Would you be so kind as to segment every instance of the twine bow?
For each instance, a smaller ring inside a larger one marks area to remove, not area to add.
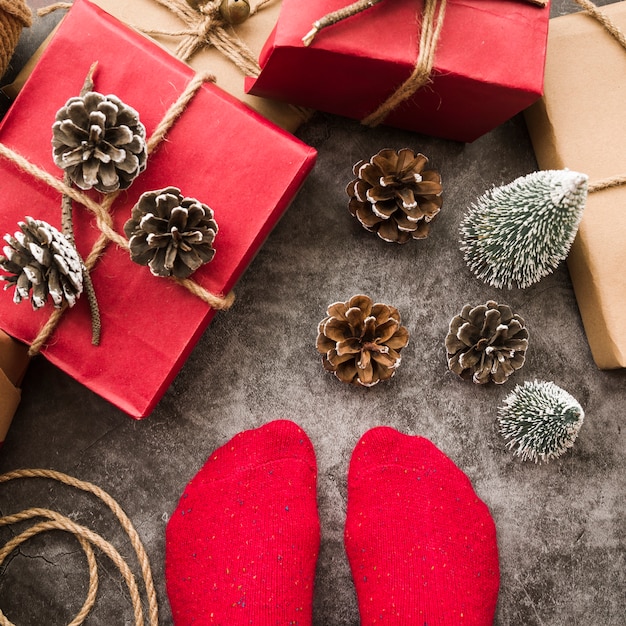
[[[211,0],[201,5],[197,8],[192,7],[186,0],[154,0],[159,4],[171,11],[185,24],[186,28],[178,31],[169,31],[154,29],[140,29],[143,33],[152,36],[159,36],[182,37],[175,51],[176,56],[186,62],[200,49],[207,45],[213,46],[237,66],[244,74],[256,77],[261,71],[254,54],[220,15],[221,0]],[[272,0],[260,0],[250,9],[250,16],[256,13]]]
[[[111,241],[126,250],[129,248],[128,240],[114,230],[111,209],[121,192],[119,191],[105,196],[101,202],[97,202],[87,195],[33,164],[24,157],[0,142],[0,154],[26,173],[43,182],[63,195],[80,204],[95,215],[96,223],[101,233],[84,262],[87,273],[93,269]],[[147,142],[148,155],[152,154],[165,138],[167,133],[203,84],[215,80],[213,76],[208,74],[196,74],[175,102],[171,105]],[[232,306],[235,297],[232,292],[225,296],[214,294],[205,289],[190,278],[185,279],[171,278],[176,282],[216,310],[224,310]],[[29,355],[33,356],[38,353],[54,331],[69,306],[65,305],[53,311],[50,317],[30,346]]]

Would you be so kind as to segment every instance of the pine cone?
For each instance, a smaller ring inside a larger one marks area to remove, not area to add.
[[[138,113],[114,95],[105,95],[95,92],[88,92],[84,96],[71,98],[58,112],[53,127],[53,157],[55,164],[67,172],[71,180],[82,190],[93,188],[105,193],[128,188],[136,176],[146,168],[147,153],[145,128],[139,120]]]
[[[179,189],[174,187],[144,193],[132,210],[132,216],[123,227],[129,242],[131,259],[141,265],[148,265],[155,276],[186,278],[202,265],[211,261],[215,253],[213,244],[218,228],[213,212],[208,206],[192,198],[183,197]]]
[[[389,305],[378,303],[374,304],[368,296],[356,295],[346,302],[338,302],[329,306],[327,310],[328,316],[321,321],[318,328],[317,349],[323,356],[323,364],[325,369],[332,372],[343,382],[370,387],[382,380],[387,380],[393,376],[401,361],[400,352],[408,343],[409,335],[408,330],[400,324],[400,316],[397,309]]]
[[[449,368],[464,379],[480,384],[492,381],[497,384],[503,384],[511,374],[523,366],[528,345],[528,334],[522,318],[505,305],[499,305],[493,301],[489,301],[484,305],[473,307],[466,305],[460,314],[451,320],[445,343]]]
[[[442,187],[440,174],[434,170],[423,170],[429,160],[422,154],[417,154],[407,148],[399,150],[383,149],[368,161],[360,161],[353,166],[353,173],[358,177],[349,183],[346,191],[350,197],[349,210],[367,230],[377,233],[380,238],[390,242],[405,243],[412,239],[422,239],[428,235],[431,222],[439,212],[442,205]]]
[[[16,232],[14,236],[5,235],[4,239],[9,244],[3,248],[4,256],[0,256],[0,268],[11,275],[1,277],[6,283],[5,290],[11,286],[15,287],[13,300],[16,304],[30,297],[33,309],[37,310],[45,304],[49,294],[55,307],[60,308],[65,301],[71,307],[75,304],[83,289],[82,262],[74,246],[55,228],[46,222],[27,217],[26,221],[17,223],[22,231]]]

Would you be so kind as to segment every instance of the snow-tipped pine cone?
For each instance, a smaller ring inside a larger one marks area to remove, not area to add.
[[[58,112],[53,127],[53,157],[55,164],[66,172],[74,184],[84,190],[94,188],[104,194],[128,188],[137,175],[145,169],[147,156],[146,132],[137,112],[114,95],[105,95],[91,91],[82,96],[70,98]]]
[[[174,186],[163,189],[144,193],[133,208],[131,218],[124,224],[124,231],[129,240],[131,259],[141,265],[147,265],[155,276],[186,278],[204,264],[212,260],[215,253],[213,243],[218,230],[212,209],[194,198],[183,197],[180,190]]]
[[[70,308],[74,305],[83,290],[83,265],[76,249],[61,232],[46,222],[27,217],[24,222],[19,222],[20,231],[15,232],[14,236],[7,234],[4,238],[8,245],[3,248],[4,255],[0,257],[0,269],[8,273],[0,278],[6,282],[5,290],[14,287],[13,299],[15,303],[30,299],[33,309],[37,310],[44,306],[50,296],[54,306],[59,309],[65,302]]]

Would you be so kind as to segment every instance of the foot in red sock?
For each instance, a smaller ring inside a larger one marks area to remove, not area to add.
[[[257,429],[242,432],[212,454],[204,466],[187,486],[168,524],[166,534],[166,583],[175,625],[266,626],[287,625],[310,626],[315,566],[319,549],[320,535],[316,498],[316,462],[312,445],[306,434],[293,422],[282,420],[269,423]]]
[[[349,469],[347,517],[345,532],[345,543],[357,593],[362,626],[382,625],[405,626],[490,626],[493,622],[499,586],[499,572],[495,525],[485,504],[477,497],[467,476],[429,441],[421,437],[408,436],[386,426],[367,431],[354,450]]]

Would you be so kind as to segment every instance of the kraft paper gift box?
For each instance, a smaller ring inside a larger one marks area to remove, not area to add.
[[[215,242],[215,259],[192,274],[193,282],[213,294],[228,294],[313,167],[316,151],[256,113],[210,82],[200,87],[154,152],[148,158],[147,167],[112,205],[113,228],[119,235],[141,193],[176,185],[185,196],[196,198],[213,209],[219,229]],[[92,346],[89,305],[83,296],[74,307],[66,311],[42,352],[48,360],[135,418],[148,416],[165,391],[216,312],[203,301],[173,281],[153,276],[148,268],[132,262],[126,250],[111,242],[91,273],[102,316],[102,338],[99,346]],[[97,61],[94,90],[114,94],[138,112],[149,137],[195,76],[188,66],[86,0],[77,0],[60,26],[0,127],[0,144],[61,181],[63,174],[52,162],[51,129],[56,113],[70,97],[78,95],[92,63]],[[13,234],[26,215],[46,221],[60,229],[61,194],[2,155],[0,165],[3,193],[0,199],[0,232]],[[51,304],[34,312],[29,302],[13,303],[12,292],[0,293],[0,329],[20,341],[30,345],[53,311]],[[100,233],[91,213],[77,204],[74,217],[77,249],[85,259]],[[87,194],[99,201],[98,194]]]
[[[623,138],[626,125],[626,52],[597,21],[585,13],[577,13],[552,19],[550,25],[544,97],[526,112],[526,119],[539,166],[543,169],[567,168],[588,174],[590,185],[605,179],[626,174],[626,143]],[[594,361],[600,369],[626,368],[626,185],[589,193],[578,233],[568,256],[568,266],[585,330]],[[603,11],[622,31],[626,33],[626,1],[602,7]]]
[[[428,83],[395,108],[384,120],[385,124],[440,137],[467,142],[472,141],[517,114],[540,97],[542,90],[549,10],[520,0],[448,0],[434,57],[434,66]],[[302,41],[316,20],[349,4],[346,0],[283,0],[279,19],[259,58],[260,76],[246,79],[246,89],[253,94],[277,99],[331,113],[362,120],[371,114],[411,75],[417,60],[424,0],[385,0],[359,14],[321,30],[308,47]]]

